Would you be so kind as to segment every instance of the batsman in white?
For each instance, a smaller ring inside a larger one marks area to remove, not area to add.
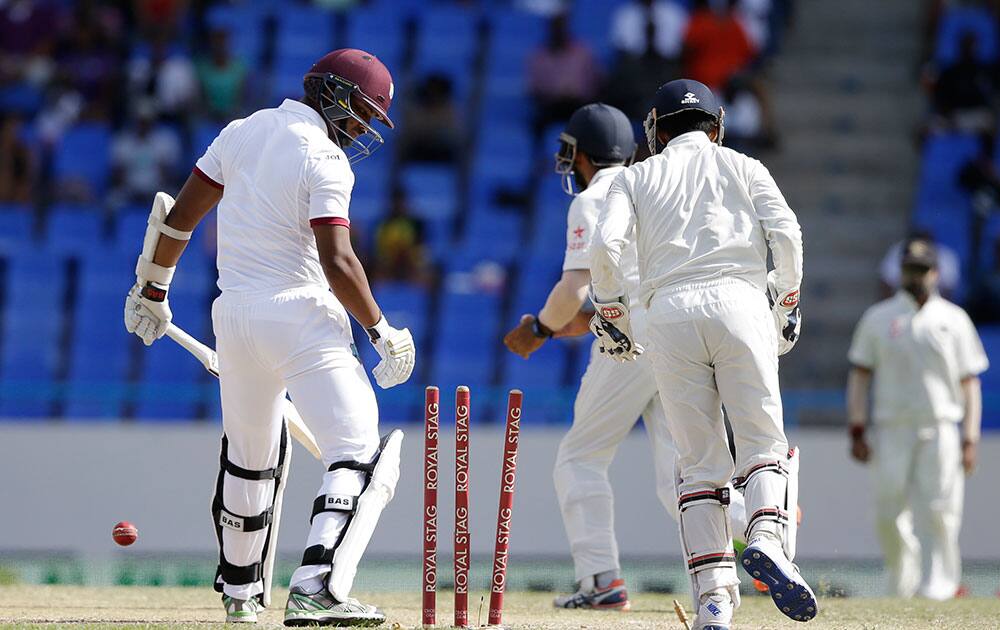
[[[554,605],[560,608],[612,609],[627,610],[630,603],[621,570],[614,528],[613,493],[607,472],[618,447],[641,415],[652,442],[658,496],[670,515],[676,519],[677,511],[673,469],[676,451],[669,434],[652,369],[644,356],[633,362],[612,362],[599,357],[600,347],[596,340],[574,404],[573,424],[559,446],[553,478],[574,563],[577,592],[556,598]],[[591,244],[600,210],[612,181],[632,159],[636,146],[631,124],[623,112],[603,103],[584,105],[573,114],[559,140],[555,171],[562,176],[564,192],[573,196],[567,216],[567,238],[563,272],[537,316],[527,315],[504,339],[508,349],[526,359],[558,330],[560,335],[587,331],[586,326],[575,325],[587,311],[581,311],[590,284]],[[630,299],[633,327],[640,339],[644,338],[645,310],[638,300],[638,271],[634,243],[623,254],[623,280]],[[742,496],[734,492],[732,517],[745,526]]]
[[[218,284],[222,292],[212,309],[219,364],[224,436],[213,513],[220,549],[216,589],[222,592],[228,622],[252,622],[269,599],[262,569],[273,549],[288,438],[281,413],[286,391],[317,440],[327,470],[312,508],[310,532],[301,565],[292,576],[284,624],[377,625],[386,619],[378,609],[349,597],[357,565],[398,479],[401,432],[395,430],[379,440],[377,399],[354,349],[348,311],[364,326],[381,359],[372,374],[383,389],[405,382],[414,367],[415,349],[409,330],[392,328],[382,315],[350,243],[348,208],[354,180],[351,164],[367,156],[383,142],[371,120],[393,127],[387,113],[393,96],[392,75],[378,59],[362,50],[340,49],[321,57],[304,77],[304,96],[231,122],[208,147],[175,201],[162,192],[156,196],[137,270],[137,282],[126,298],[124,323],[148,345],[163,335],[172,317],[167,296],[174,269],[194,227],[218,203]]]
[[[876,491],[876,521],[886,563],[890,595],[904,597],[917,595],[936,600],[951,599],[960,587],[961,561],[958,536],[961,525],[965,475],[971,474],[975,466],[982,407],[979,374],[988,368],[989,362],[975,328],[964,310],[938,295],[939,256],[932,242],[917,238],[903,244],[901,260],[901,287],[896,295],[869,308],[857,326],[848,356],[853,368],[849,374],[847,395],[853,458],[863,462],[872,461]],[[866,429],[870,407],[874,428],[874,442],[870,448]]]
[[[767,584],[774,603],[790,618],[804,622],[816,616],[817,600],[792,561],[795,550],[798,450],[789,448],[784,432],[778,378],[778,355],[788,351],[799,335],[798,291],[802,276],[802,245],[799,224],[767,170],[759,162],[721,146],[724,113],[710,89],[695,81],[681,79],[664,84],[657,92],[645,124],[651,157],[619,173],[609,189],[592,246],[592,296],[597,310],[591,325],[606,356],[630,362],[643,353],[633,328],[625,275],[631,264],[627,259],[630,243],[636,243],[640,281],[638,303],[647,307],[648,355],[678,455],[676,484],[681,538],[697,610],[694,627],[703,630],[728,630],[739,602],[738,581],[728,513],[732,496],[728,484],[737,471],[736,485],[745,489],[748,545],[740,560],[749,574]],[[733,427],[737,459],[735,470],[724,427],[723,406]],[[769,282],[767,267],[768,248],[776,265]],[[773,308],[768,304],[768,285],[772,285]]]

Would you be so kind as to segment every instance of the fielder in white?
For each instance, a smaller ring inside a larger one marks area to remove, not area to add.
[[[681,79],[660,87],[645,125],[652,157],[619,173],[609,189],[592,247],[592,297],[598,310],[591,324],[604,354],[619,361],[633,361],[643,352],[630,323],[632,297],[625,281],[628,246],[636,243],[640,281],[638,303],[647,306],[649,357],[677,452],[677,485],[680,531],[698,613],[693,627],[704,630],[728,630],[740,597],[728,513],[732,495],[728,487],[734,471],[723,420],[723,406],[728,414],[735,437],[737,485],[745,489],[748,545],[740,560],[750,575],[766,583],[777,607],[790,618],[805,622],[817,614],[816,598],[791,561],[794,556],[797,500],[798,451],[789,447],[784,433],[778,379],[778,357],[797,341],[799,326],[798,291],[802,276],[802,245],[799,225],[767,170],[757,161],[720,146],[724,130],[723,113],[711,91],[699,82]],[[775,271],[767,278],[768,249],[774,258]],[[767,288],[771,283],[774,307],[769,307]]]
[[[938,295],[938,257],[932,242],[916,238],[904,244],[901,265],[901,289],[892,297],[869,307],[857,326],[849,353],[852,368],[849,374],[847,395],[853,458],[865,463],[872,458],[876,485],[877,528],[885,556],[890,595],[944,600],[955,596],[960,584],[961,560],[958,539],[963,508],[964,476],[970,474],[975,466],[981,416],[981,385],[978,375],[988,369],[988,361],[977,332],[965,311]],[[873,449],[866,438],[870,390],[874,397],[871,415],[875,429]]]
[[[658,495],[670,515],[676,519],[677,507],[673,475],[675,454],[651,368],[644,357],[624,364],[600,359],[597,341],[591,346],[591,357],[574,404],[573,423],[560,445],[553,476],[573,560],[578,591],[555,599],[555,607],[628,610],[629,600],[621,570],[615,533],[613,495],[607,472],[618,447],[641,416],[651,439]],[[608,105],[597,103],[584,106],[574,113],[560,137],[560,146],[556,156],[556,172],[562,176],[566,193],[574,196],[567,215],[567,237],[562,276],[537,316],[528,315],[504,338],[508,349],[526,359],[555,333],[573,335],[590,284],[591,244],[600,210],[612,181],[632,158],[636,147],[632,127],[624,113]],[[638,338],[643,339],[644,308],[638,301],[638,270],[634,245],[626,251],[623,272]],[[741,494],[734,493],[733,519],[745,525]],[[584,311],[584,322],[591,316]]]
[[[125,301],[125,325],[148,345],[163,335],[171,319],[167,296],[174,269],[192,231],[212,207],[218,204],[218,268],[221,293],[212,310],[219,365],[223,420],[221,466],[212,509],[220,550],[216,587],[222,593],[228,622],[253,622],[269,600],[271,565],[290,446],[281,411],[286,391],[316,439],[327,469],[311,512],[311,528],[301,565],[292,577],[284,624],[377,625],[386,619],[378,609],[349,597],[357,565],[398,479],[401,432],[393,431],[380,441],[375,395],[354,348],[348,311],[365,327],[382,360],[373,372],[380,387],[389,388],[410,378],[416,352],[409,331],[391,328],[373,299],[365,274],[350,245],[348,208],[354,180],[351,163],[370,154],[382,141],[371,120],[393,127],[387,113],[394,93],[390,73],[377,58],[360,50],[341,49],[322,57],[304,77],[304,98],[231,122],[209,146],[175,201],[164,193],[157,194],[137,270],[137,282]]]

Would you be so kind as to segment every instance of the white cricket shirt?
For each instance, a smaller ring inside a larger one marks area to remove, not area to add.
[[[763,291],[766,287],[768,246],[775,264],[777,293],[799,288],[802,276],[802,242],[799,224],[767,169],[759,161],[711,142],[706,134],[697,130],[672,139],[662,152],[624,170],[613,180],[599,219],[593,247],[591,269],[593,286],[599,300],[606,300],[621,294],[621,283],[614,270],[623,265],[623,253],[631,240],[637,243],[639,277],[641,281],[639,299],[647,305],[655,290],[725,278],[742,278]]]
[[[567,228],[566,249],[563,266],[563,271],[576,270],[590,270],[591,260],[591,246],[600,212],[611,184],[617,174],[624,170],[624,166],[605,167],[595,173],[585,190],[576,195],[570,205],[567,217]],[[631,306],[637,306],[639,281],[635,247],[631,244],[625,248],[622,257],[622,264],[619,271],[623,285]]]
[[[311,226],[318,223],[349,225],[348,211],[354,176],[345,154],[327,135],[326,125],[319,113],[301,102],[287,99],[277,108],[261,110],[246,118],[233,121],[219,134],[196,164],[195,173],[224,191],[217,217],[219,288],[224,291],[258,292],[314,285],[329,288],[319,261],[315,239]]]
[[[895,295],[872,306],[863,315],[855,330],[848,356],[850,363],[874,371],[873,421],[887,423],[911,423],[917,426],[933,426],[940,422],[958,422],[964,416],[964,399],[960,385],[962,378],[977,375],[986,370],[989,364],[980,339],[969,317],[963,309],[937,295],[932,296],[919,310],[916,300],[903,290]]]

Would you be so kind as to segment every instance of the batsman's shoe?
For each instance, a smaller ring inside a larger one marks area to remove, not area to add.
[[[691,630],[730,630],[734,607],[732,599],[728,593],[718,591],[702,595],[698,611]]]
[[[556,608],[610,610],[629,611],[630,603],[623,579],[617,579],[604,588],[588,588],[582,585],[579,590],[571,594],[556,597],[553,603]]]
[[[814,619],[818,611],[818,605],[816,597],[793,563],[788,560],[776,539],[766,535],[758,535],[751,540],[741,556],[741,564],[750,576],[765,583],[772,600],[782,613],[794,620],[804,622]]]
[[[227,613],[226,620],[227,623],[256,623],[258,613],[264,609],[258,597],[253,597],[248,600],[237,599],[229,596],[223,596],[223,602]]]
[[[385,622],[386,616],[374,606],[362,604],[358,600],[351,598],[344,601],[338,601],[325,589],[313,594],[307,594],[294,587],[289,594],[284,617],[284,626],[295,626],[323,625],[330,626],[358,626],[367,627],[380,625]]]

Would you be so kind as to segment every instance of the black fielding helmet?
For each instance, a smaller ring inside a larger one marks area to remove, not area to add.
[[[632,126],[626,115],[615,107],[602,103],[592,103],[581,107],[574,112],[559,139],[559,149],[555,156],[556,164],[556,172],[563,176],[564,188],[568,194],[573,194],[572,185],[573,164],[577,151],[586,154],[595,166],[602,167],[624,164],[631,160],[637,147]]]
[[[654,95],[652,107],[644,123],[648,144],[652,154],[657,154],[656,121],[665,117],[692,110],[704,112],[717,120],[719,131],[716,142],[721,145],[724,133],[724,111],[711,89],[699,82],[691,79],[677,79],[662,85]]]

